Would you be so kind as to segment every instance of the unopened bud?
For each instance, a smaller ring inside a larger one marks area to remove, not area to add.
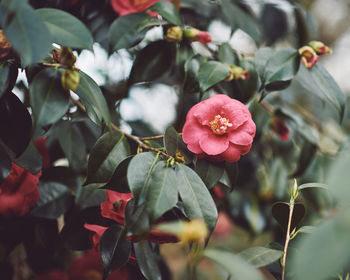
[[[205,44],[210,43],[212,40],[211,36],[208,32],[204,31],[201,31],[195,28],[186,28],[184,31],[184,37],[185,37],[191,42],[199,41],[200,43]]]
[[[76,58],[74,54],[73,54],[71,49],[67,47],[61,47],[60,51],[59,52],[59,60],[60,64],[70,68],[70,67],[74,66],[75,62],[76,62]]]
[[[11,45],[7,40],[2,30],[0,28],[0,59],[5,58],[8,56],[11,50]]]
[[[80,80],[80,75],[78,71],[74,70],[65,70],[62,75],[61,82],[64,89],[71,90],[75,91],[78,87]]]
[[[330,48],[322,42],[320,41],[311,41],[310,43],[309,41],[309,46],[311,46],[318,55],[323,55],[332,53],[331,48]]]
[[[304,46],[298,50],[300,55],[301,55],[301,59],[303,63],[307,68],[311,68],[316,64],[319,59],[320,58],[312,47],[308,46]]]
[[[293,200],[296,200],[299,194],[298,187],[296,179],[294,179],[294,183],[292,188],[292,192],[291,196]]]
[[[178,237],[182,243],[186,244],[197,243],[204,243],[206,238],[207,238],[209,233],[206,225],[203,220],[191,220],[190,222],[184,223],[180,232],[178,235]]]
[[[166,35],[166,40],[170,42],[180,42],[182,40],[183,32],[181,27],[179,26],[173,26],[168,29]]]
[[[238,66],[234,65],[229,65],[229,74],[226,78],[225,81],[240,80],[238,79],[244,80],[249,78],[250,76],[249,72]]]

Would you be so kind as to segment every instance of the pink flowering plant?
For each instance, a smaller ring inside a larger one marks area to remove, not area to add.
[[[331,24],[317,34],[302,1],[180,0],[108,0],[94,1],[72,0],[1,0],[0,5],[0,279],[45,280],[144,280],[192,279],[283,280],[342,280],[350,278],[349,237],[349,156],[348,147],[349,122],[348,97],[325,67],[333,58],[330,45],[339,59],[342,48],[336,46],[340,34],[325,37],[328,27],[346,24]],[[330,1],[336,6],[342,1]]]

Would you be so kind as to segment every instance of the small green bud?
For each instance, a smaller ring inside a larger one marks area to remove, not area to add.
[[[78,71],[74,70],[65,70],[62,75],[61,80],[62,85],[64,89],[71,90],[75,91],[78,87],[80,80],[80,75]]]

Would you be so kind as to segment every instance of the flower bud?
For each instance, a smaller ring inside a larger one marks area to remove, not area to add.
[[[198,243],[204,243],[206,238],[207,238],[209,233],[206,225],[203,220],[192,220],[188,222],[183,224],[182,228],[178,236],[181,242],[185,244]]]
[[[226,78],[225,81],[239,80],[239,79],[244,80],[249,78],[250,76],[249,72],[238,66],[234,65],[229,65],[229,74]]]
[[[298,50],[300,55],[301,55],[301,59],[303,63],[307,68],[311,68],[316,64],[320,57],[318,56],[312,47],[308,46],[304,46]]]
[[[59,52],[59,60],[60,64],[70,68],[70,67],[74,66],[75,62],[76,62],[76,58],[74,54],[73,54],[71,49],[67,47],[61,47],[60,51]]]
[[[205,44],[210,43],[212,40],[211,36],[208,32],[204,31],[201,31],[195,28],[186,28],[184,31],[184,36],[191,42],[199,41],[200,43]]]
[[[62,75],[61,80],[62,85],[64,89],[71,90],[75,91],[78,87],[80,80],[80,75],[78,71],[74,70],[65,70]]]
[[[0,59],[5,58],[8,56],[11,50],[11,45],[7,40],[2,30],[0,28]]]
[[[323,55],[332,53],[331,52],[331,48],[330,48],[322,42],[320,41],[311,41],[310,43],[309,41],[309,46],[314,49],[314,51],[319,55]]]
[[[180,42],[182,40],[183,34],[182,28],[178,26],[173,26],[168,29],[166,35],[166,40],[170,42]]]
[[[285,123],[280,119],[278,118],[273,118],[270,122],[270,126],[271,130],[275,132],[279,137],[282,141],[287,141],[289,138],[289,130]]]

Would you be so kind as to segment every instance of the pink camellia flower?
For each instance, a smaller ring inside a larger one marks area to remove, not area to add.
[[[122,16],[132,13],[142,12],[151,6],[160,1],[161,0],[110,0],[111,5],[115,12]],[[162,0],[165,1],[169,2],[172,0]]]
[[[255,134],[256,128],[255,124],[247,107],[242,103],[223,94],[218,94],[197,104],[190,109],[187,115],[185,123],[182,132],[183,139],[190,151],[194,153],[200,158],[206,158],[213,161],[222,161],[235,162],[239,160],[241,155],[247,154],[251,147]]]

